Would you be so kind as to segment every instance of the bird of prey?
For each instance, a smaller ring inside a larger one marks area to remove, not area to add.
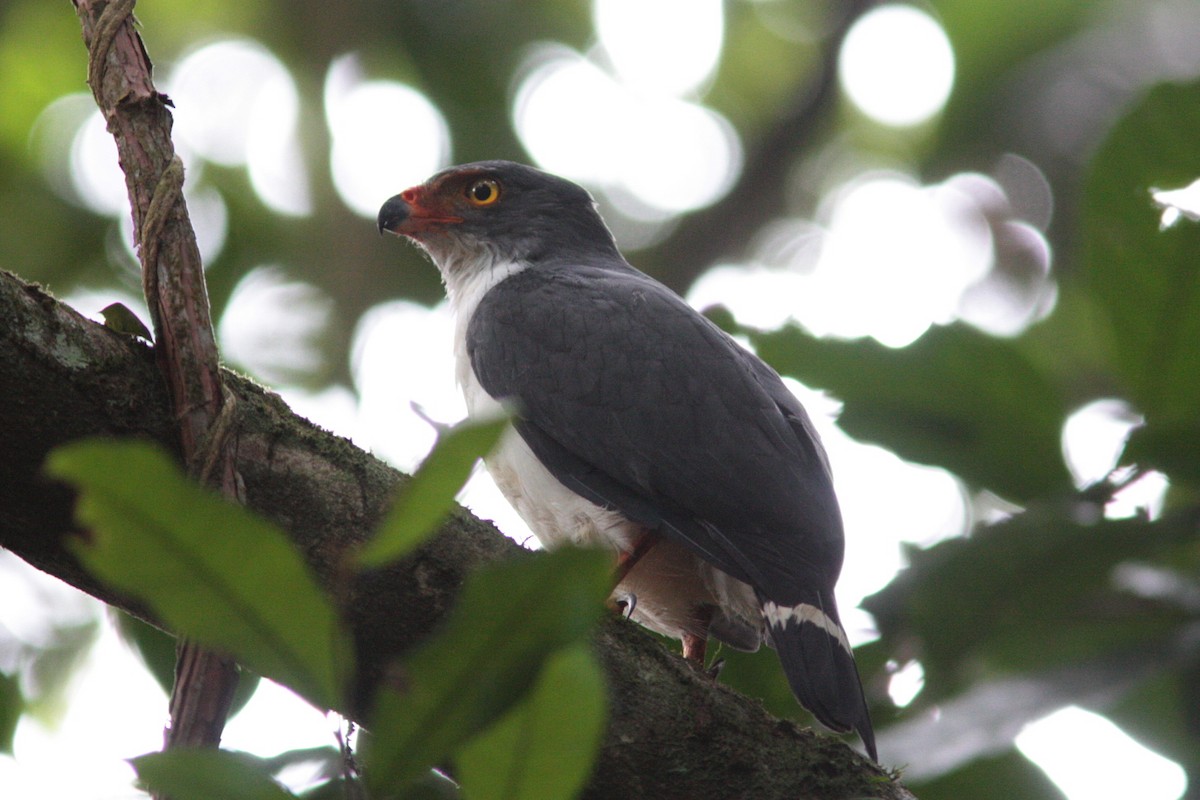
[[[873,731],[851,648],[837,612],[834,589],[843,562],[843,527],[825,451],[804,408],[773,370],[664,286],[625,261],[587,191],[571,182],[511,161],[486,161],[449,168],[387,200],[379,212],[378,227],[412,240],[427,252],[440,271],[455,319],[456,374],[472,416],[494,413],[500,403],[515,410],[514,428],[485,462],[500,489],[547,548],[566,543],[608,546],[618,555],[616,598],[627,598],[633,620],[683,642],[685,656],[702,662],[708,636],[747,651],[765,641],[776,650],[795,696],[821,723],[838,732],[856,730],[873,760],[877,758]]]

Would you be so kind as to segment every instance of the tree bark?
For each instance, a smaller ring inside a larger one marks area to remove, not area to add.
[[[388,665],[436,627],[470,570],[516,554],[521,547],[460,508],[427,546],[395,567],[363,574],[347,583],[336,573],[340,552],[367,537],[406,477],[339,438],[292,414],[280,398],[243,377],[226,371],[224,378],[240,409],[232,433],[237,470],[244,479],[247,505],[284,528],[339,604],[354,635],[361,667],[346,714],[361,721],[362,703]],[[637,626],[614,617],[601,625],[594,642],[610,681],[611,719],[606,742],[586,798],[910,798],[910,794],[892,777],[836,739],[769,716],[760,705],[700,675]],[[109,603],[146,617],[145,610],[98,583],[73,559],[65,542],[78,532],[73,523],[71,490],[44,477],[40,468],[50,449],[86,436],[137,436],[151,439],[178,453],[178,438],[166,389],[149,346],[80,317],[38,287],[0,272],[0,544],[33,565]]]

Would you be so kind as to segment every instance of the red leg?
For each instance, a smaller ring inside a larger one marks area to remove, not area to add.
[[[705,666],[706,647],[709,627],[714,611],[712,606],[705,604],[695,610],[694,615],[695,626],[693,630],[684,634],[682,638],[683,655],[685,659],[701,669]]]
[[[658,542],[661,538],[659,533],[655,531],[645,531],[637,541],[632,551],[619,553],[615,574],[614,587],[623,582],[633,568]]]
[[[659,541],[660,536],[657,532],[646,530],[640,535],[631,551],[623,551],[619,553],[615,570],[613,585],[614,589],[621,584],[636,565],[654,546]],[[609,602],[610,608],[626,618],[631,617],[636,603],[636,596],[630,594],[627,599]]]

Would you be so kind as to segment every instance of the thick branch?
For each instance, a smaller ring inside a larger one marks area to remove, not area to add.
[[[408,649],[437,625],[469,570],[514,554],[519,548],[488,525],[460,511],[429,545],[397,567],[365,576],[339,589],[333,573],[340,552],[367,536],[403,477],[347,442],[295,417],[278,398],[240,376],[224,374],[240,410],[233,436],[238,470],[245,480],[247,504],[284,527],[328,588],[338,591],[363,662],[357,696],[365,696],[387,662]],[[770,717],[760,705],[702,677],[633,624],[611,619],[599,630],[596,643],[610,678],[613,707],[609,734],[588,797],[727,798],[905,798],[911,795],[837,740]],[[177,448],[166,392],[148,347],[86,320],[34,287],[0,272],[0,453],[0,544],[36,566],[117,606],[138,610],[83,572],[63,545],[72,528],[70,493],[40,476],[45,453],[59,444],[88,435],[144,436]]]

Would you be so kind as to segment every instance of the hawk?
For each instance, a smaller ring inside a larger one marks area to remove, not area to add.
[[[836,731],[856,730],[873,760],[877,758],[872,727],[853,655],[833,594],[844,556],[843,526],[825,451],[805,410],[773,370],[666,287],[626,262],[587,191],[571,182],[514,162],[486,161],[449,168],[387,200],[379,212],[378,227],[413,241],[426,251],[440,271],[454,317],[456,374],[471,415],[493,414],[500,404],[515,409],[514,428],[484,462],[501,490],[547,549],[566,543],[610,547],[618,556],[616,596],[627,598],[633,620],[682,642],[685,656],[702,663],[708,637],[751,651],[764,642],[776,650],[795,697],[823,724]]]

